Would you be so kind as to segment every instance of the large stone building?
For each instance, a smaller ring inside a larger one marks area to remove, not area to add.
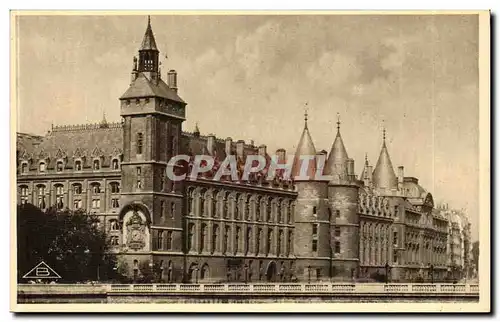
[[[198,126],[192,134],[182,129],[187,104],[178,94],[176,70],[169,70],[166,83],[159,67],[159,51],[148,19],[146,32],[132,71],[130,86],[120,98],[122,123],[109,123],[104,119],[98,124],[55,126],[44,137],[18,134],[18,203],[32,203],[44,209],[50,206],[73,209],[83,209],[98,216],[112,248],[131,277],[138,278],[147,267],[157,272],[158,279],[164,282],[249,281],[368,280],[389,274],[392,281],[430,279],[431,274],[436,280],[445,278],[449,265],[450,220],[435,208],[432,195],[419,185],[417,178],[404,176],[403,166],[395,173],[384,137],[379,158],[374,169],[366,159],[362,174],[357,178],[354,169],[354,160],[349,157],[341,135],[340,122],[330,153],[316,150],[306,120],[293,161],[292,175],[298,175],[301,167],[300,155],[314,155],[317,161],[309,164],[308,175],[320,170],[330,179],[312,176],[305,180],[283,180],[281,173],[272,181],[264,180],[265,169],[246,180],[226,178],[216,181],[212,180],[213,172],[174,183],[167,175],[169,158],[181,154],[214,156],[218,161],[233,154],[241,167],[248,155],[261,155],[267,159],[271,158],[266,146],[218,138],[214,135],[201,135]],[[287,162],[286,150],[276,150],[279,162]]]

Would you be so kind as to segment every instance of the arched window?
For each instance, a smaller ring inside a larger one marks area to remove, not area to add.
[[[164,217],[165,209],[165,202],[166,201],[162,200],[160,202],[160,218],[163,218]]]
[[[171,202],[170,207],[171,205],[170,213],[170,217],[173,218],[175,217],[176,209],[176,204],[175,202]]]
[[[37,190],[38,206],[40,209],[44,209],[46,208],[45,195],[45,186],[43,185],[39,185],[38,187],[37,185]]]
[[[119,224],[117,220],[116,219],[112,219],[111,221],[110,219],[110,231],[118,231],[119,229]]]
[[[19,187],[20,197],[20,203],[22,204],[26,204],[28,201],[28,187],[26,186],[21,186]]]
[[[141,133],[137,133],[136,151],[136,154],[142,154],[143,150],[143,134]]]
[[[212,230],[212,252],[216,252],[218,251],[219,237],[219,226],[216,224],[214,224]]]
[[[271,252],[272,244],[272,238],[273,233],[271,229],[268,229],[267,243],[266,248],[266,255],[270,253]]]
[[[288,242],[287,255],[290,255],[292,251],[293,247],[293,233],[290,229],[288,232]]]
[[[282,221],[282,215],[281,206],[279,202],[276,205],[277,221],[279,223],[283,222]]]
[[[207,224],[203,223],[201,226],[200,237],[200,252],[203,252],[205,249],[205,243],[207,235]]]
[[[194,223],[190,223],[188,227],[188,243],[187,247],[189,251],[193,250],[194,242],[195,225]]]
[[[93,162],[93,169],[95,170],[99,170],[100,168],[100,160],[96,159],[94,159]]]
[[[204,216],[205,214],[205,197],[202,193],[202,195],[200,195],[200,208],[199,212],[200,216]]]
[[[277,244],[277,256],[280,256],[282,250],[283,234],[283,230],[279,230]]]
[[[112,169],[115,170],[119,170],[119,163],[118,159],[114,158],[112,161]]]
[[[110,183],[111,193],[113,194],[120,193],[120,186],[118,182],[112,182]]]
[[[39,165],[39,171],[40,173],[44,173],[46,170],[46,163],[44,162],[40,162]]]
[[[56,171],[58,172],[62,172],[64,169],[64,165],[63,161],[57,161],[56,166]]]
[[[260,249],[262,242],[263,235],[261,227],[260,229],[259,227],[256,241],[255,252],[256,255],[260,254]]]
[[[252,229],[251,227],[247,227],[246,235],[245,248],[245,254],[247,254],[249,250],[251,243]]]
[[[62,184],[57,184],[53,187],[55,187],[56,197],[56,205],[57,209],[63,209],[64,205],[64,188]]]
[[[172,231],[167,231],[167,235],[166,248],[167,250],[171,250],[172,248]]]
[[[75,163],[75,171],[82,171],[82,161],[80,160],[76,160]]]
[[[230,242],[231,228],[228,224],[227,226],[226,224],[224,234],[223,252],[225,254],[227,252],[227,248]]]
[[[157,245],[157,249],[160,250],[163,248],[163,231],[159,231],[158,234]]]
[[[235,246],[234,253],[238,253],[240,250],[240,243],[241,229],[238,225],[236,228],[235,242]]]

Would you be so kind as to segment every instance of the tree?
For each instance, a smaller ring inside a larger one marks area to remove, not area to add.
[[[479,253],[479,241],[474,241],[472,245],[472,251],[471,249],[472,255],[472,261],[474,265],[474,266],[478,271]]]
[[[23,282],[22,276],[40,262],[43,261],[56,271],[62,277],[58,282],[82,282],[116,278],[116,257],[108,252],[108,245],[104,231],[98,228],[98,218],[83,211],[58,210],[54,208],[50,208],[45,212],[30,204],[18,205],[17,212],[18,272],[19,281]]]

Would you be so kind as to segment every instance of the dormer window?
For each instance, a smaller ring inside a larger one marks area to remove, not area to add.
[[[119,164],[118,159],[113,159],[112,162],[112,169],[115,170],[119,170]]]
[[[75,171],[82,171],[82,162],[81,160],[77,160],[76,162],[75,160]]]
[[[21,165],[21,173],[23,174],[27,174],[28,172],[28,164],[27,162],[23,162]]]
[[[95,170],[99,170],[100,168],[100,161],[96,159],[93,161],[93,169]]]
[[[63,161],[58,161],[56,165],[56,171],[58,172],[62,172],[64,168],[64,166]]]
[[[101,192],[100,189],[100,185],[99,183],[95,183],[93,184],[92,185],[92,190],[93,194],[99,194]]]
[[[39,172],[41,173],[45,173],[46,169],[46,163],[44,162],[40,162],[39,165]]]

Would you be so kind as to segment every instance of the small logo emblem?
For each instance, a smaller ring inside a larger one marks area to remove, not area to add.
[[[62,277],[58,274],[50,267],[44,262],[42,261],[27,273],[23,276],[23,278],[28,279],[59,279]]]

